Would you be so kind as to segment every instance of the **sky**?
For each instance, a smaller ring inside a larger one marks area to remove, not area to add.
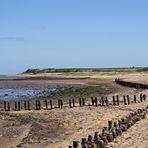
[[[148,0],[0,0],[0,74],[14,74],[22,72],[29,68],[69,68],[73,67],[85,68],[118,67],[141,66],[148,66]]]

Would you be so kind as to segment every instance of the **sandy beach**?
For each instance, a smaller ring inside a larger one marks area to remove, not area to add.
[[[28,111],[12,111],[8,112],[0,111],[0,148],[13,148],[17,147],[26,148],[62,148],[66,148],[71,145],[74,140],[81,140],[82,137],[86,137],[86,139],[89,134],[93,135],[95,131],[101,132],[102,128],[107,125],[108,120],[116,121],[122,117],[124,117],[130,113],[128,112],[134,111],[139,108],[143,108],[148,105],[148,101],[142,103],[132,104],[125,106],[126,105],[103,107],[99,107],[90,106],[70,108],[67,107],[62,109],[48,110],[42,110],[38,111],[34,110]],[[124,75],[120,74],[114,75],[101,75],[93,74],[90,79],[86,80],[68,80],[55,81],[57,80],[46,81],[46,83],[70,84],[82,84],[87,82],[92,83],[100,82],[109,84],[113,87],[118,88],[117,91],[108,95],[109,99],[111,99],[113,95],[118,95],[121,97],[126,94],[130,95],[131,97],[136,94],[145,93],[147,96],[148,94],[147,90],[139,90],[131,88],[123,87],[114,83],[114,78],[118,77],[134,82],[143,82],[148,83],[147,75],[146,73],[144,77],[139,74],[134,74]],[[120,148],[147,148],[148,142],[148,125],[148,117],[145,119],[138,122],[126,132],[121,136],[120,136],[113,142],[108,145],[111,147]]]

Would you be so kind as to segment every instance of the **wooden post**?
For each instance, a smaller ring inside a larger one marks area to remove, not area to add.
[[[87,148],[87,142],[86,138],[82,138],[81,144],[82,148]]]
[[[51,101],[50,99],[50,109],[53,109],[52,99]]]
[[[21,105],[19,101],[18,103],[18,111],[22,110],[21,109]]]
[[[35,104],[36,110],[38,110],[38,104],[36,99]]]
[[[91,97],[92,105],[93,107],[95,103],[95,98],[93,97]]]
[[[45,107],[47,111],[48,109],[48,102],[46,98],[45,100]]]
[[[95,99],[95,105],[98,106],[98,100],[96,96]]]
[[[117,96],[117,105],[120,105],[119,96]]]
[[[8,101],[8,107],[7,111],[10,111],[10,103]]]
[[[127,105],[126,98],[127,97],[123,96],[124,105]]]
[[[115,95],[114,97],[113,95],[113,105],[116,105]]]
[[[69,107],[72,108],[72,103],[70,98],[69,101]]]
[[[113,126],[113,122],[112,121],[108,121],[108,130],[110,131],[111,130]]]
[[[144,95],[140,94],[140,102],[143,102],[143,96]]]
[[[24,101],[24,109],[27,110],[27,103],[28,102]]]
[[[106,107],[107,106],[109,106],[108,97],[106,95],[105,100]]]
[[[146,96],[147,95],[143,94],[143,100],[146,101]]]
[[[137,103],[137,99],[135,94],[134,97],[134,103]]]
[[[104,104],[104,98],[105,97],[101,96],[100,103],[101,106],[105,105]]]
[[[58,106],[61,110],[63,107],[63,100],[61,99],[59,100],[58,101]]]
[[[28,109],[29,111],[30,109],[30,101],[27,101]]]
[[[79,98],[79,102],[80,108],[82,106],[82,102],[81,98]]]
[[[86,99],[82,98],[82,105],[85,106],[85,100]]]
[[[21,111],[20,102],[14,101],[15,111],[20,111],[20,109]]]
[[[58,100],[58,107],[59,109],[61,105],[60,104],[60,100]]]
[[[10,103],[5,101],[4,102],[4,110],[6,111],[10,111]]]
[[[41,108],[40,100],[36,100],[36,110],[40,110]]]
[[[98,135],[99,137],[98,132],[95,132],[94,136],[94,140],[95,142],[99,140],[98,137]]]
[[[130,100],[129,95],[127,95],[127,99],[128,105],[130,104]]]
[[[72,102],[74,108],[75,106],[75,99],[73,97]]]
[[[73,148],[79,148],[79,141],[73,141]]]
[[[61,110],[63,107],[63,100],[61,98]]]
[[[18,102],[14,101],[15,107],[15,111],[17,111],[17,103]]]
[[[7,111],[6,102],[5,100],[4,103],[4,110]]]

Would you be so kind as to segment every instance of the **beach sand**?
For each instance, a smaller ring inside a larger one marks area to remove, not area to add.
[[[36,110],[28,111],[23,110],[18,112],[15,111],[7,112],[0,111],[0,148],[13,148],[17,147],[28,148],[67,148],[75,139],[80,141],[82,137],[86,137],[86,139],[89,134],[93,135],[95,131],[101,132],[102,128],[107,125],[108,120],[116,121],[122,117],[124,117],[132,111],[134,111],[139,108],[144,108],[148,105],[148,101],[141,103],[133,104],[125,106],[126,105],[103,107],[96,107],[90,106],[81,107],[58,109],[50,110],[46,110],[34,111]],[[117,148],[148,148],[148,115],[146,118],[138,122],[133,126],[125,132],[112,143],[108,145]],[[135,94],[139,95],[140,93],[144,93],[148,96],[148,90],[138,90],[131,88],[123,87],[118,85],[113,82],[116,77],[122,78],[134,82],[143,82],[148,83],[147,75],[141,76],[140,74],[126,75],[119,74],[115,75],[99,75],[95,74],[91,76],[92,81],[102,81],[118,88],[118,92],[113,93],[109,95],[110,100],[113,95],[119,95],[120,97],[126,94],[133,96]],[[77,80],[76,82],[81,82],[81,80]],[[62,81],[64,85],[64,80],[61,80]]]

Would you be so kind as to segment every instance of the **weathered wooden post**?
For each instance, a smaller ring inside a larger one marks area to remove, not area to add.
[[[6,102],[5,100],[4,103],[4,110],[7,111]]]
[[[28,102],[24,101],[24,109],[27,110],[27,103]]]
[[[21,111],[20,102],[14,101],[15,111],[20,111],[20,109]]]
[[[96,146],[96,144],[95,144],[91,135],[88,135],[88,142],[87,140],[88,147],[95,148]]]
[[[73,141],[73,148],[79,148],[79,141]]]
[[[70,98],[69,101],[69,107],[72,108],[72,103]]]
[[[111,97],[113,98],[113,105],[117,105],[116,104],[115,96]]]
[[[41,108],[41,104],[39,99],[38,101],[38,108],[40,111]]]
[[[82,105],[85,106],[85,100],[86,99],[82,98]]]
[[[82,102],[81,98],[79,98],[79,102],[80,108],[82,106]]]
[[[11,103],[7,102],[8,107],[7,111],[10,111],[10,104]]]
[[[127,105],[126,98],[127,97],[123,96],[124,105]]]
[[[127,100],[128,106],[130,103],[130,99],[128,94],[127,96]]]
[[[63,100],[61,98],[61,110],[63,107]]]
[[[137,99],[135,94],[134,97],[134,103],[137,103]]]
[[[143,96],[144,95],[140,94],[140,102],[143,102]]]
[[[98,106],[98,100],[96,96],[95,99],[95,105]]]
[[[143,94],[143,100],[146,101],[146,96],[147,95]]]
[[[27,101],[28,109],[29,111],[30,109],[30,101]]]
[[[72,102],[74,108],[75,106],[75,99],[73,97]]]
[[[120,105],[119,96],[117,96],[117,105]]]
[[[6,105],[6,101],[4,101],[4,110],[7,111]]]
[[[45,101],[45,107],[47,111],[48,109],[48,103],[47,99],[43,100]]]
[[[17,111],[17,103],[18,102],[14,101],[15,111]]]
[[[18,103],[18,111],[22,110],[21,109],[21,105],[19,101]]]
[[[110,131],[111,130],[113,126],[113,122],[112,121],[108,121],[108,130]]]
[[[104,98],[105,97],[101,96],[100,103],[101,106],[104,106],[105,102]]]
[[[62,109],[63,107],[63,101],[64,100],[60,99],[58,101],[58,108]]]
[[[58,108],[60,108],[60,100],[58,100]]]
[[[98,137],[99,137],[98,132],[95,132],[93,140],[95,141],[95,142],[99,140]]]
[[[87,148],[88,146],[87,147],[87,142],[86,138],[82,138],[81,144],[82,148]]]
[[[63,107],[63,100],[61,99],[59,100],[58,101],[58,106],[61,110]]]
[[[102,103],[103,97],[102,95],[99,101],[99,105],[102,106]]]
[[[36,110],[40,110],[41,108],[40,100],[36,100]]]
[[[92,105],[93,107],[95,103],[95,101],[94,97],[91,97]]]
[[[4,110],[6,111],[10,111],[10,103],[5,101],[4,102]]]
[[[105,100],[106,107],[107,106],[109,106],[108,97],[106,95]]]
[[[37,111],[38,109],[38,104],[36,99],[35,103],[35,107]]]
[[[50,99],[50,109],[53,109],[52,99],[51,101]]]

